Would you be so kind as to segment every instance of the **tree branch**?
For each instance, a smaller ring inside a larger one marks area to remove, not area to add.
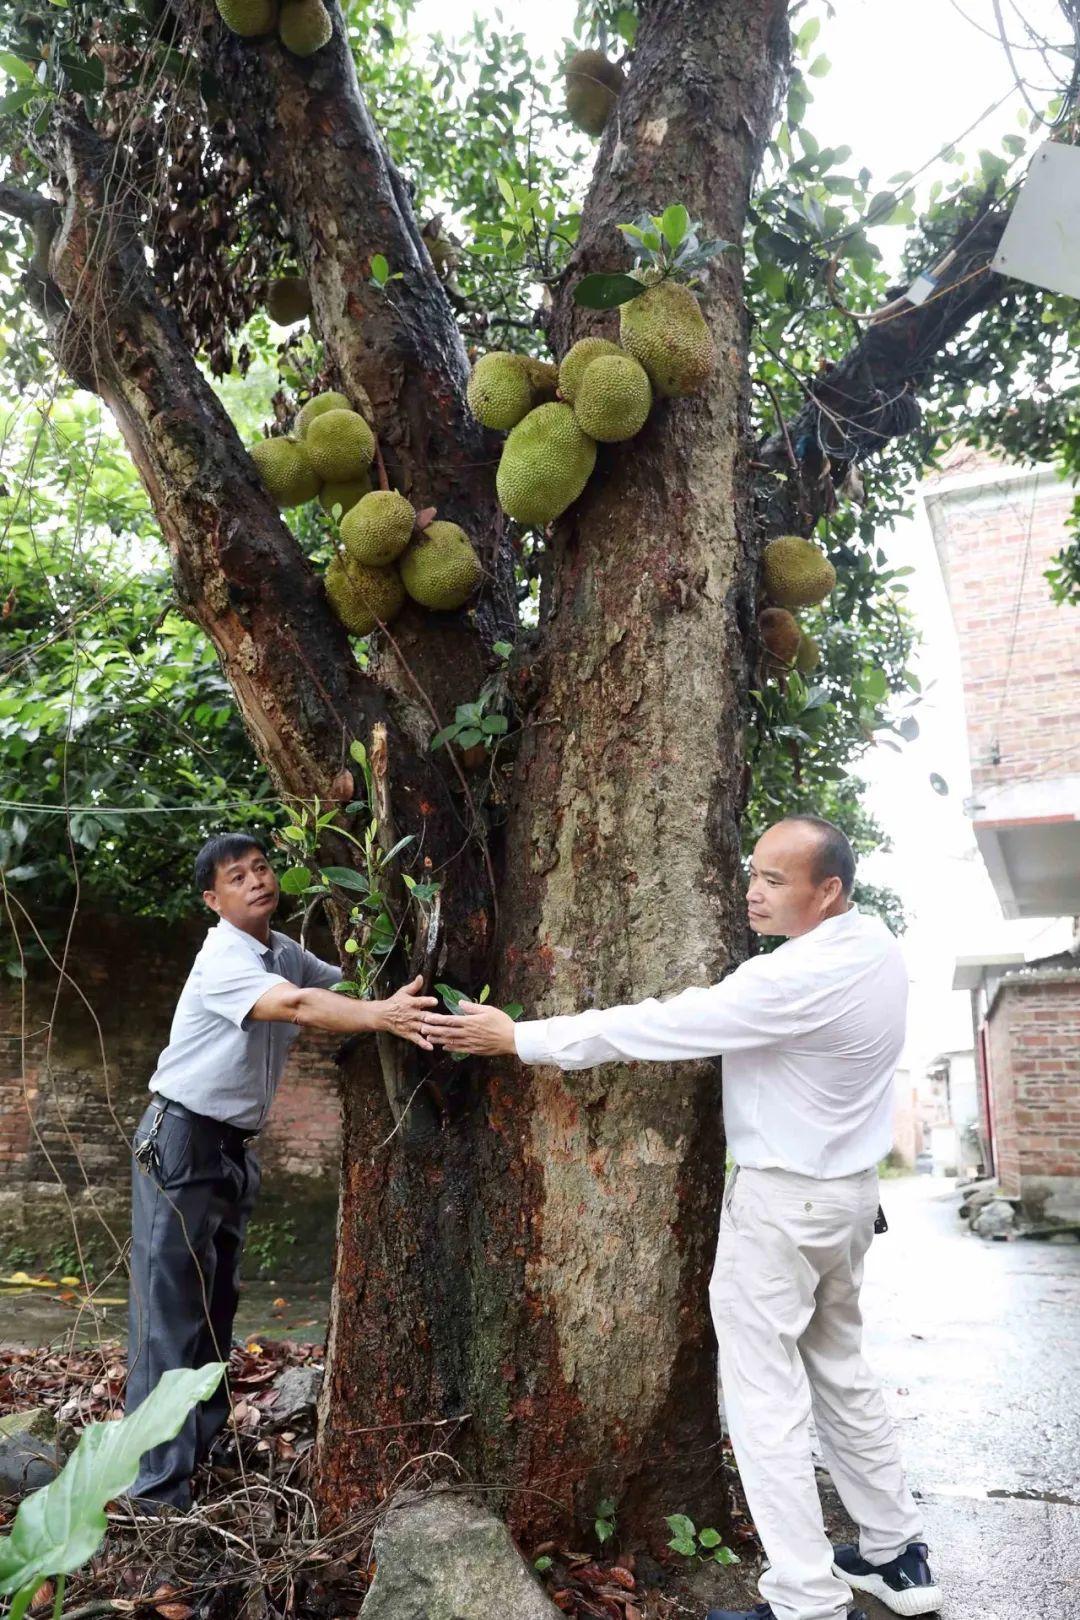
[[[33,223],[36,217],[47,211],[59,212],[58,204],[36,192],[25,190],[5,183],[0,185],[0,211],[28,223]]]
[[[926,385],[943,348],[959,334],[976,314],[1001,299],[1009,282],[989,268],[1009,215],[991,207],[958,232],[950,248],[929,267],[937,285],[923,304],[913,305],[901,296],[876,313],[863,336],[843,360],[806,385],[807,399],[796,417],[767,440],[756,459],[770,470],[759,474],[755,488],[757,527],[763,538],[782,533],[809,534],[820,517],[831,508],[833,483],[839,483],[848,465],[866,460],[891,440],[911,432],[921,419],[915,394]],[[799,462],[795,470],[789,467],[791,445]]]

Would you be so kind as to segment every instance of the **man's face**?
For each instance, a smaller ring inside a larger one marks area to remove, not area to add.
[[[247,932],[258,933],[265,930],[278,903],[279,889],[277,878],[266,857],[258,847],[252,846],[241,854],[217,863],[213,888],[206,890],[202,896],[208,907],[233,925]]]
[[[747,892],[747,909],[751,928],[758,934],[794,937],[807,932],[836,909],[842,894],[839,878],[828,878],[817,884],[814,875],[819,836],[813,828],[801,823],[781,822],[768,829],[757,842],[750,861],[750,881]]]

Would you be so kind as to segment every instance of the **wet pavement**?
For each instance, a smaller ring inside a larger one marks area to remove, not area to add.
[[[863,1302],[868,1357],[880,1376],[899,1429],[910,1485],[925,1509],[932,1564],[946,1595],[944,1620],[1080,1620],[1080,1245],[1029,1241],[988,1242],[970,1234],[955,1212],[959,1202],[953,1183],[922,1176],[883,1182],[883,1199],[891,1231],[874,1242],[867,1263]],[[873,1620],[889,1611],[866,1602]]]

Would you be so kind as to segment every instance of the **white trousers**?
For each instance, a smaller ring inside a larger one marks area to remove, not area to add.
[[[832,1572],[831,1547],[824,1530],[811,1453],[811,1413],[827,1466],[847,1511],[859,1527],[861,1556],[884,1564],[921,1537],[921,1518],[904,1480],[896,1439],[878,1384],[862,1356],[859,1290],[878,1203],[877,1171],[823,1181],[777,1169],[736,1169],[728,1179],[710,1293],[726,1419],[750,1512],[769,1562],[759,1589],[779,1620],[843,1620],[852,1597],[848,1585]]]

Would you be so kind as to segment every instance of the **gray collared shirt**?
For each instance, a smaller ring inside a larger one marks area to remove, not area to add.
[[[327,988],[341,981],[341,969],[316,957],[284,934],[272,931],[268,946],[222,919],[208,933],[179,998],[166,1048],[149,1083],[151,1091],[196,1111],[246,1130],[257,1131],[263,1126],[292,1045],[300,1031],[292,1022],[251,1021],[249,1015],[254,1004],[275,984]]]

